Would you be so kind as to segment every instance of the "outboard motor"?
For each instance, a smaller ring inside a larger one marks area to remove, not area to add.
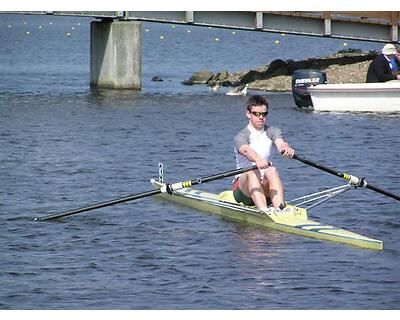
[[[308,108],[313,106],[310,94],[308,93],[307,88],[314,85],[320,84],[327,83],[327,78],[325,72],[319,70],[307,69],[301,69],[294,71],[292,78],[292,92],[296,105],[300,108]]]

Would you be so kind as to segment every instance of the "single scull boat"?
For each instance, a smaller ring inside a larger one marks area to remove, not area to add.
[[[343,229],[328,225],[309,219],[307,211],[316,206],[351,189],[366,188],[394,199],[400,201],[400,196],[372,185],[364,179],[326,167],[295,154],[293,158],[305,164],[338,177],[348,182],[347,184],[334,188],[298,198],[288,202],[286,209],[280,210],[272,208],[266,212],[261,212],[255,207],[250,207],[236,202],[231,191],[225,191],[219,194],[215,194],[190,188],[196,185],[241,174],[248,171],[257,169],[257,166],[236,169],[208,176],[174,183],[164,183],[162,163],[159,167],[159,181],[152,179],[153,189],[143,192],[133,194],[99,203],[97,203],[67,211],[34,218],[35,221],[51,221],[61,219],[85,212],[151,196],[160,196],[166,199],[201,210],[220,215],[233,220],[237,220],[286,232],[314,238],[348,244],[364,248],[379,250],[383,249],[383,241],[366,237]]]
[[[282,210],[277,210],[271,207],[269,212],[265,213],[260,211],[255,207],[249,207],[235,201],[232,191],[226,191],[216,194],[191,188],[181,188],[168,192],[160,192],[157,196],[167,200],[194,208],[203,211],[219,215],[232,220],[240,221],[281,231],[313,238],[337,242],[365,248],[379,250],[383,249],[383,241],[374,239],[356,233],[332,226],[323,224],[308,218],[307,210],[340,194],[348,190],[353,188],[352,184],[346,185],[320,192],[289,201],[287,207]],[[151,182],[154,188],[162,190],[167,188],[167,184],[163,183],[163,178],[161,175],[158,181],[152,178]],[[305,207],[300,207],[299,205],[311,204]],[[161,168],[160,172],[164,172]]]

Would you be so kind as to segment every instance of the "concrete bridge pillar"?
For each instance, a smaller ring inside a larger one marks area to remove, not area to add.
[[[90,67],[90,84],[99,88],[122,89],[141,89],[141,23],[134,21],[96,21],[91,22]]]

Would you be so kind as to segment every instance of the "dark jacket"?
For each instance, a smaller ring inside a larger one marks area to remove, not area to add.
[[[395,80],[398,78],[391,71],[388,60],[387,60],[383,54],[379,54],[379,55],[375,57],[373,61],[371,63],[368,69],[366,82],[385,82],[391,80]]]

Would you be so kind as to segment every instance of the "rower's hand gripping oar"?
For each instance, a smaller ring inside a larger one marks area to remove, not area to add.
[[[392,198],[400,201],[400,196],[374,186],[369,183],[363,178],[356,177],[349,174],[340,172],[335,170],[321,165],[304,158],[294,153],[293,158],[303,163],[311,166],[331,174],[339,177],[347,181],[351,184],[356,187],[364,187]]]
[[[62,218],[84,212],[113,205],[134,200],[167,192],[172,194],[172,191],[196,185],[203,183],[225,178],[243,173],[252,170],[257,169],[257,166],[254,166],[238,169],[233,170],[209,176],[181,182],[171,184],[167,184],[163,187],[161,189],[157,189],[135,194],[130,195],[100,203],[95,204],[64,212],[48,215],[47,216],[34,218],[35,221],[40,221],[53,220]]]

